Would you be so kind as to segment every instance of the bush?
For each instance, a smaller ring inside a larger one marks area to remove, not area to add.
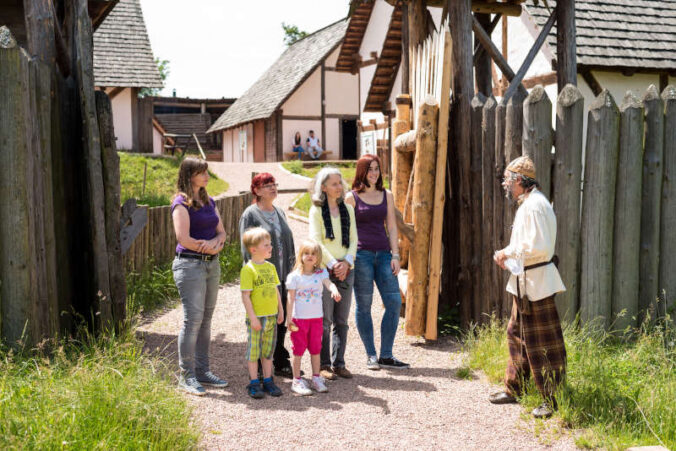
[[[618,334],[603,332],[593,325],[565,327],[564,334],[568,358],[567,382],[557,393],[559,408],[557,415],[567,425],[573,428],[589,428],[578,440],[579,445],[623,449],[630,446],[660,444],[670,449],[676,449],[676,346],[676,333],[673,320],[667,318],[652,324],[649,319],[631,335],[618,338]],[[476,369],[482,369],[493,382],[502,381],[508,357],[505,334],[505,324],[494,319],[489,325],[476,328],[466,336],[465,344],[469,352],[469,367]],[[527,394],[521,401],[530,408],[542,402],[532,382]]]
[[[0,347],[0,385],[2,392],[0,403],[0,449],[192,449],[197,445],[198,429],[189,422],[190,409],[185,398],[176,391],[172,373],[161,359],[143,353],[141,344],[129,331],[120,336],[94,338],[84,331],[78,340],[59,340],[52,345],[52,353],[37,349],[16,352]]]

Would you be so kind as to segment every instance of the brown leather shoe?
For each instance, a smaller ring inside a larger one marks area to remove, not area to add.
[[[327,380],[336,380],[337,376],[335,372],[329,366],[325,366],[320,368],[320,376]]]
[[[351,372],[344,367],[333,367],[333,372],[337,375],[342,378],[351,379],[353,376]]]
[[[494,404],[501,404],[516,403],[517,401],[515,397],[508,393],[503,391],[504,392],[499,392],[489,395],[489,401]]]

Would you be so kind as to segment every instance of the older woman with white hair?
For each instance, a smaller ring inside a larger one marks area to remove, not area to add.
[[[338,377],[351,378],[352,374],[345,366],[344,356],[348,331],[348,323],[354,280],[353,268],[358,242],[354,208],[343,201],[346,187],[339,169],[326,166],[317,173],[312,185],[312,206],[309,213],[310,231],[310,238],[319,243],[322,251],[322,263],[328,268],[331,280],[339,290],[342,302],[334,302],[329,291],[325,289],[323,295],[323,332],[322,347],[320,355],[321,365],[320,375],[326,379],[334,380]]]

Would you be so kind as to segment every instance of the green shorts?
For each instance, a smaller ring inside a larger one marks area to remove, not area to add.
[[[246,320],[248,339],[247,344],[246,359],[252,362],[256,361],[260,358],[268,359],[272,359],[276,342],[277,334],[277,315],[266,316],[258,317],[261,324],[261,330],[257,331],[253,330],[248,316]]]

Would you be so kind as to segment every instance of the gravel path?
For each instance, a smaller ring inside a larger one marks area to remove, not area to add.
[[[477,376],[472,380],[459,379],[454,374],[462,364],[462,354],[456,341],[445,339],[428,344],[422,339],[404,336],[401,327],[394,346],[394,355],[412,365],[410,370],[370,371],[365,368],[365,354],[351,314],[346,360],[347,366],[355,375],[352,380],[328,381],[329,393],[299,398],[291,393],[289,380],[277,380],[284,393],[281,398],[250,399],[245,392],[248,376],[244,360],[246,341],[244,314],[238,284],[228,284],[221,288],[212,326],[211,367],[216,373],[229,380],[230,384],[226,389],[209,389],[205,398],[188,397],[194,408],[194,420],[202,432],[202,447],[210,449],[249,449],[270,446],[281,449],[357,448],[362,449],[502,449],[507,450],[576,449],[570,435],[536,434],[534,430],[542,429],[532,420],[523,418],[523,409],[517,405],[493,406],[486,399],[497,387]],[[148,348],[177,362],[176,341],[182,318],[181,306],[157,317],[140,328]],[[307,224],[290,219],[290,225],[297,240],[307,236]],[[215,172],[225,169],[224,178],[234,187],[234,172],[210,163]],[[283,189],[290,181],[289,176],[278,169],[274,173]],[[277,204],[286,208],[296,194],[279,195]],[[264,171],[241,165],[239,177],[249,182],[251,170]],[[382,318],[382,304],[379,299],[374,299],[374,318]],[[310,374],[309,357],[302,363],[306,374]],[[376,327],[376,346],[379,342],[379,327]]]

